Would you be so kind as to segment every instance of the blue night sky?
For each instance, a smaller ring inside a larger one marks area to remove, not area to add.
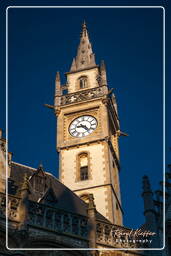
[[[108,83],[109,87],[113,88],[117,99],[121,130],[129,134],[129,137],[120,137],[120,146],[121,166],[120,179],[123,207],[125,212],[124,224],[130,227],[138,227],[144,222],[143,211],[143,202],[141,197],[142,189],[142,176],[146,174],[150,178],[152,186],[155,190],[159,188],[158,182],[162,179],[163,145],[163,103],[162,36],[163,30],[162,25],[163,9],[117,9],[88,9],[74,8],[63,9],[51,8],[42,9],[28,8],[16,9],[9,9],[9,89],[9,151],[13,152],[13,161],[34,167],[42,163],[46,171],[58,176],[58,159],[56,151],[56,122],[53,111],[43,106],[44,103],[53,104],[56,71],[60,71],[63,85],[65,81],[64,73],[69,71],[72,59],[76,54],[82,22],[86,19],[90,38],[98,65],[102,59],[106,62]],[[2,83],[1,103],[1,113],[0,126],[5,131],[5,70],[3,66],[0,79]],[[5,23],[4,6],[1,6],[2,16],[1,31],[4,39],[1,43],[1,49],[5,49]],[[22,1],[9,1],[9,5],[23,5]],[[47,5],[58,5],[58,1],[49,1]],[[25,1],[26,5],[31,5],[33,1]],[[42,1],[42,5],[46,5],[48,1]],[[168,142],[166,149],[167,153],[170,145]],[[5,62],[5,50],[2,54]],[[167,128],[170,123],[167,119]],[[124,5],[127,1],[122,1]]]

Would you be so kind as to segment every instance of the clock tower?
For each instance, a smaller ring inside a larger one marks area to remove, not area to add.
[[[68,187],[81,198],[86,201],[89,194],[93,194],[97,210],[114,224],[122,225],[122,211],[119,180],[119,171],[120,169],[119,158],[118,137],[120,134],[119,122],[117,110],[117,106],[114,94],[108,89],[105,65],[103,60],[100,65],[96,65],[95,59],[85,22],[83,25],[76,57],[74,58],[69,72],[65,73],[67,81],[65,85],[61,85],[59,72],[56,76],[55,99],[54,106],[57,119],[57,151],[59,152],[60,166],[60,181]]]

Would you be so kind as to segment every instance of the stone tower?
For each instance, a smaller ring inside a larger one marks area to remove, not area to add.
[[[98,211],[115,224],[122,225],[122,210],[120,194],[119,175],[119,157],[118,138],[120,131],[115,96],[108,90],[105,65],[103,60],[100,65],[96,65],[95,58],[85,22],[83,25],[76,57],[73,60],[70,71],[66,73],[66,77],[67,81],[65,85],[61,85],[59,72],[57,73],[56,80],[54,109],[57,119],[57,149],[60,159],[60,180],[81,198],[86,201],[89,194],[93,194],[95,199],[95,203]]]

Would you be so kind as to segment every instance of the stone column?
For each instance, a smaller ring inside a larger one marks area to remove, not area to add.
[[[19,230],[26,230],[27,228],[28,212],[28,197],[30,192],[29,189],[29,183],[27,175],[25,175],[23,183],[19,191],[20,191],[20,195],[21,199],[20,203],[18,207],[18,211],[19,221],[20,222],[19,226]]]
[[[88,210],[88,234],[89,244],[89,248],[96,248],[96,206],[95,206],[93,194],[89,194],[88,197],[89,201],[88,206],[87,212]],[[92,250],[91,252],[90,250],[90,255],[93,256],[97,256],[98,254],[98,252],[94,250]]]

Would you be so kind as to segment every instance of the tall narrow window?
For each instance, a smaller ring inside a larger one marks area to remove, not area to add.
[[[80,175],[79,173],[80,177],[80,180],[87,180],[89,178],[88,175],[88,155],[87,153],[83,153],[79,155],[79,167]]]
[[[82,89],[87,88],[88,87],[87,78],[86,76],[83,76],[79,78],[79,88]]]
[[[87,180],[88,178],[88,166],[82,166],[84,167],[80,167],[80,179],[83,180]]]

